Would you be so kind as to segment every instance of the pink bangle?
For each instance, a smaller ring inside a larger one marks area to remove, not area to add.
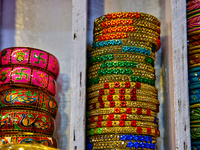
[[[187,9],[188,13],[189,12],[193,10],[199,9],[200,8],[200,4],[198,3],[196,3],[196,4],[188,6]]]
[[[56,93],[56,82],[53,78],[53,77],[48,75],[44,72],[36,69],[34,69],[27,67],[6,67],[0,69],[0,91],[11,89],[14,87],[19,86],[23,88],[38,88],[47,92],[53,95],[53,97]]]
[[[187,28],[190,29],[197,27],[199,27],[200,26],[199,22],[194,22],[196,23],[191,23],[187,25]]]
[[[21,66],[25,67],[26,66],[30,66],[45,72],[51,75],[56,80],[59,74],[59,64],[57,59],[51,54],[42,50],[37,49],[33,48],[25,47],[13,47],[11,48],[7,48],[1,51],[0,55],[1,57],[0,65],[4,67],[7,66]]]
[[[196,23],[194,22],[199,22],[200,20],[200,14],[196,14],[192,16],[187,18],[187,24]]]
[[[190,0],[187,4],[188,7],[192,5],[194,5],[200,3],[200,0]]]

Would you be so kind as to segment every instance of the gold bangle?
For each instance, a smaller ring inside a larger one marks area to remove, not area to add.
[[[195,35],[200,34],[200,31],[199,30],[195,30],[197,31],[187,32],[187,36],[189,36],[187,37]]]
[[[141,95],[143,96],[129,95],[102,95],[104,96],[96,97],[92,98],[91,100],[87,100],[88,102],[88,104],[98,103],[99,102],[104,102],[104,103],[106,102],[113,106],[114,105],[115,107],[115,102],[116,104],[118,100],[118,102],[122,101],[120,102],[125,101],[127,103],[133,101],[147,102],[152,104],[159,105],[160,105],[159,100],[158,100],[154,98],[152,98],[148,96],[145,96]],[[112,102],[113,104],[113,105],[111,104]],[[111,102],[108,102],[109,101]]]
[[[126,87],[132,88],[136,88],[136,86],[138,82],[111,82],[109,83],[102,83],[94,85],[90,86],[92,87],[87,88],[87,93],[88,93],[99,90],[105,88],[112,88],[116,89],[121,88],[128,88]],[[144,83],[140,83],[141,86],[140,87],[141,90],[148,90],[153,92],[158,93],[157,87],[156,89],[155,87]]]
[[[156,128],[158,127],[157,124],[150,122],[134,121],[136,120],[128,121],[121,120],[117,121],[103,121],[95,122],[88,124],[87,125],[87,129],[102,127],[121,127],[119,126],[128,127],[137,127],[135,126],[145,127]]]
[[[189,67],[189,69],[193,68],[198,67],[200,66],[200,63],[196,63],[196,64],[189,65],[188,69]]]
[[[194,54],[190,55],[188,59],[193,59],[191,60],[195,59],[200,58],[200,54],[198,53],[196,54]]]
[[[136,134],[149,135],[157,137],[160,135],[159,129],[158,131],[156,128],[150,128],[134,127],[111,127],[113,128],[109,127],[104,127],[102,128],[95,128],[88,131],[89,133],[89,135],[104,134],[117,133],[121,133],[128,134],[126,133],[132,134]]]
[[[87,99],[104,95],[108,96],[109,95],[113,95],[114,98],[114,95],[112,94],[118,95],[123,94],[121,95],[128,94],[126,95],[130,94],[137,95],[137,96],[141,96],[141,95],[143,96],[152,97],[157,99],[158,98],[158,94],[148,90],[143,90],[137,89],[136,91],[136,88],[121,88],[117,89],[112,88],[108,89],[103,89],[96,91],[95,91],[91,93],[87,94]],[[123,97],[119,100],[125,100],[125,95],[123,99]],[[109,100],[107,99],[103,99],[103,98],[102,96],[102,100]]]
[[[146,121],[156,123],[158,123],[157,113],[148,109],[141,109],[143,110],[136,108],[121,108],[120,113],[123,113],[121,114],[114,114],[114,111],[105,108],[102,110],[103,109],[99,109],[99,113],[98,111],[93,111],[93,110],[88,113],[89,116],[92,116],[86,119],[88,123],[93,122],[102,121],[106,121],[119,120],[117,121],[124,119],[128,121],[134,120],[139,121]],[[106,115],[102,115],[101,112],[104,114],[108,114]],[[140,110],[142,111],[139,111]]]
[[[200,53],[200,49],[196,49],[198,50],[188,50],[188,54],[191,55],[195,54]]]
[[[188,47],[188,51],[193,50],[200,49],[200,45],[198,45],[194,46]]]

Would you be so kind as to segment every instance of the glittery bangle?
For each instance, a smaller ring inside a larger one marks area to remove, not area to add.
[[[117,133],[121,133],[128,134],[126,133],[133,134],[142,134],[149,135],[157,137],[160,135],[159,129],[158,131],[156,128],[150,128],[134,127],[111,127],[113,128],[107,127],[103,127],[105,128],[97,128],[89,130],[88,131],[89,135],[104,134]]]
[[[105,88],[103,89],[114,88],[135,88],[143,90],[143,89],[145,90],[149,90],[153,92],[158,93],[157,87],[156,89],[154,86],[152,86],[147,84],[136,82],[120,82],[116,81],[118,82],[103,83],[97,84],[92,86],[88,88],[87,87],[87,91],[88,93],[99,90]]]
[[[88,106],[88,110],[90,110],[102,108],[112,108],[116,109],[116,113],[117,112],[117,108],[122,108],[128,107],[135,108],[139,107],[140,108],[148,108],[154,111],[157,111],[158,113],[158,106],[160,105],[156,105],[151,103],[142,102],[134,101],[112,101],[116,103],[115,104],[114,106],[109,104],[111,103],[110,102],[106,102],[94,103]],[[116,108],[114,108],[115,106]]]
[[[10,47],[12,48],[7,48],[1,51],[0,54],[0,65],[4,67],[11,66],[11,67],[15,66],[20,67],[27,67],[25,66],[36,68],[34,69],[38,69],[52,76],[56,80],[59,74],[59,64],[57,59],[56,58],[56,57],[49,53],[42,50],[37,49],[33,48],[25,47]]]
[[[28,135],[29,133],[42,134],[49,135],[53,135],[54,129],[54,119],[44,113],[37,111],[19,110],[14,109],[16,110],[6,110],[0,111],[0,123],[1,121],[0,128],[0,135],[11,134],[18,134],[23,133],[24,135]]]
[[[154,108],[146,108],[148,109],[140,108],[134,108],[130,107],[124,108],[105,108],[95,109],[88,111],[88,117],[92,116],[90,117],[92,118],[88,118],[88,122],[94,122],[95,120],[100,121],[102,121],[106,119],[112,120],[113,119],[118,120],[124,118],[126,116],[127,120],[139,120],[143,121],[143,119],[151,119],[145,121],[151,121],[153,120],[155,124],[156,118],[154,117],[157,117],[157,112],[152,111],[151,109],[152,109],[156,110],[154,106],[152,107]],[[147,117],[150,116],[152,117]],[[97,116],[98,115],[100,116]],[[155,118],[152,118],[153,117]]]
[[[118,121],[100,121],[88,124],[87,125],[87,129],[95,128],[106,127],[137,127],[135,126],[145,127],[156,128],[158,127],[157,124],[150,122],[134,121],[136,120],[128,121],[120,120]]]
[[[16,144],[27,144],[25,143],[30,144],[40,144],[51,147],[57,147],[57,143],[55,138],[51,136],[50,138],[50,136],[38,135],[12,135],[7,134],[0,136],[0,141],[1,145]]]
[[[0,94],[0,108],[1,110],[6,109],[13,109],[11,108],[18,109],[24,109],[24,108],[33,110],[37,110],[42,111],[49,114],[50,115],[55,118],[58,108],[56,100],[51,96],[50,95],[38,90],[32,89],[14,88],[12,88],[12,89],[4,91],[1,93]]]
[[[95,91],[91,93],[87,94],[87,99],[90,99],[91,98],[105,95],[109,97],[108,95],[122,95],[126,94],[129,95],[146,96],[154,98],[158,98],[158,94],[148,90],[142,90],[134,88],[119,88],[117,89],[112,88],[108,89],[100,89],[99,91]],[[125,96],[121,96],[123,97],[119,100],[123,100],[126,98],[122,98]],[[111,98],[107,98],[110,100],[114,99],[111,96]],[[102,100],[104,100],[103,97]]]

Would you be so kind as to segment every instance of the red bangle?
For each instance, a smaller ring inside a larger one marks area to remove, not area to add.
[[[2,92],[0,95],[0,103],[1,101],[0,109],[3,110],[13,108],[17,109],[24,108],[29,109],[42,111],[47,113],[53,117],[55,118],[58,108],[56,100],[51,96],[48,94],[38,90],[32,89],[14,88],[15,89],[10,89]]]
[[[59,64],[57,59],[56,58],[56,57],[49,53],[42,50],[37,49],[33,48],[25,47],[10,47],[12,48],[7,48],[1,51],[0,55],[1,61],[0,62],[1,66],[5,67],[6,66],[23,66],[23,67],[27,66],[31,67],[30,66],[45,72],[52,76],[56,80],[59,74]]]
[[[26,88],[38,88],[47,92],[48,92],[54,96],[56,93],[56,82],[53,78],[53,77],[48,75],[44,72],[36,69],[34,69],[27,67],[9,67],[5,68],[1,68],[0,71],[0,91],[1,91],[12,88],[15,86],[20,86]]]

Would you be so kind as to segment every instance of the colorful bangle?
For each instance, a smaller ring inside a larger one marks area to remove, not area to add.
[[[189,78],[189,83],[197,83],[195,84],[200,83],[200,77],[191,77],[193,78]]]
[[[47,75],[46,73],[39,70],[26,67],[9,67],[5,68],[1,68],[0,73],[0,83],[1,91],[9,89],[11,89],[15,86],[20,86],[24,88],[38,88],[47,92],[53,95],[54,96],[56,92],[56,82],[53,78],[53,77]]]
[[[194,99],[196,100],[191,100],[189,101],[190,105],[191,105],[195,104],[200,103],[200,99]]]
[[[92,98],[91,100],[88,100],[88,104],[99,103],[97,102],[104,103],[110,101],[109,104],[110,102],[109,106],[111,107],[115,107],[115,106],[117,102],[115,101],[121,101],[122,104],[120,105],[126,105],[123,103],[127,103],[131,101],[147,102],[153,104],[160,105],[159,100],[157,100],[157,99],[142,95],[143,96],[138,96],[133,94],[131,95],[125,95],[121,94],[119,95],[106,95]]]
[[[192,128],[191,126],[190,130],[191,132],[191,139],[199,139],[200,138],[199,131],[200,133],[200,128]]]
[[[200,49],[200,45],[198,45],[194,46],[188,47],[188,51],[199,49]],[[199,33],[200,35],[200,32]]]
[[[198,99],[200,99],[200,94],[195,94],[193,95],[189,95],[189,99],[190,101]]]
[[[194,67],[196,68],[192,68],[187,71],[190,73],[196,72],[200,71],[200,67]]]
[[[195,10],[188,12],[187,11],[187,16],[189,16],[200,12],[200,9],[195,9]]]
[[[187,7],[187,11],[189,12],[197,9],[200,8],[200,4],[196,3],[198,4],[194,4],[192,5]]]
[[[200,63],[200,58],[196,58],[198,59],[188,60],[189,67],[192,65],[199,63]]]
[[[140,121],[144,121],[149,122],[158,123],[157,113],[150,110],[150,109],[132,108],[127,108],[125,109],[121,108],[119,112],[123,114],[114,114],[112,113],[116,113],[111,110],[105,109],[101,110],[99,109],[100,112],[103,112],[103,114],[108,114],[106,115],[98,115],[98,112],[92,111],[88,112],[88,116],[92,116],[90,117],[88,117],[87,121],[90,123],[101,121],[117,121],[122,120],[133,121],[131,120]],[[109,113],[110,111],[110,115]]]
[[[94,98],[92,97],[97,97],[105,95],[108,97],[111,97],[109,96],[107,95],[114,95],[112,94],[118,95],[122,95],[127,94],[128,96],[128,94],[132,95],[136,95],[140,96],[139,95],[151,97],[158,98],[158,94],[148,90],[142,90],[134,88],[121,88],[117,89],[112,88],[108,89],[100,89],[99,91],[95,91],[91,93],[87,94],[87,99]],[[125,98],[123,95],[120,100],[125,100]],[[103,100],[105,99],[101,98],[100,97],[100,101],[101,99]],[[114,99],[110,98],[109,100],[113,100]]]
[[[200,94],[200,89],[196,89],[189,91],[189,94],[192,94],[190,95],[195,94]]]
[[[191,83],[189,84],[189,88],[190,92],[192,90],[200,89],[200,83]]]
[[[187,17],[187,24],[194,23],[195,22],[199,22],[200,20],[200,14],[198,13],[196,14],[194,14],[189,17]]]
[[[200,49],[196,50],[188,50],[188,55],[191,55],[200,53]]]
[[[101,128],[97,128],[89,130],[88,131],[88,135],[104,134],[116,133],[133,134],[151,135],[152,136],[158,137],[160,134],[159,130],[158,130],[155,128],[150,128],[146,127],[148,128],[136,127],[111,127],[113,128],[108,127],[105,127]]]
[[[200,35],[196,35],[188,37],[188,40],[190,43],[195,41],[200,40]]]
[[[195,108],[200,108],[200,104],[193,104],[195,105],[190,105],[190,109]]]
[[[193,108],[190,107],[190,118],[191,122],[193,120],[199,120],[200,118],[200,108],[198,107],[197,109],[197,106],[199,106],[199,103],[198,103],[193,105],[192,104]]]
[[[59,64],[57,59],[51,54],[42,50],[37,49],[33,48],[25,47],[10,47],[12,48],[7,48],[1,51],[0,55],[1,60],[0,62],[1,66],[5,67],[6,66],[12,66],[10,67],[16,66],[20,66],[24,67],[26,66],[33,67],[47,73],[52,76],[56,80],[59,74]]]
[[[198,22],[193,22],[195,23],[191,23],[187,25],[188,32],[191,28],[192,29],[200,26]]]
[[[187,7],[191,6],[192,5],[196,5],[194,4],[200,3],[200,0],[191,0],[187,2]]]
[[[193,60],[199,58],[200,58],[200,54],[198,53],[194,54],[193,54],[189,56],[189,60],[192,59]]]
[[[200,44],[200,40],[196,41],[195,41],[188,44],[189,47],[192,47]]]
[[[196,64],[189,65],[188,69],[189,67],[189,69],[197,67],[200,67],[200,63],[194,63]]]
[[[192,128],[196,128],[200,127],[200,121],[198,120],[192,120],[194,121],[190,121],[190,127]]]
[[[113,89],[124,88],[135,88],[143,90],[148,90],[153,92],[158,93],[157,87],[156,89],[154,86],[153,86],[146,84],[138,82],[109,82],[111,83],[106,82],[108,83],[102,83],[94,85],[88,88],[87,89],[87,93],[88,93],[99,90],[105,88],[103,89],[115,88]]]
[[[0,135],[11,134],[20,134],[21,131],[24,135],[28,135],[30,133],[40,134],[53,135],[54,129],[54,119],[44,113],[42,113],[38,111],[17,110],[16,109],[14,110],[4,110],[0,112]]]
[[[51,147],[57,147],[57,143],[55,138],[51,136],[52,137],[41,135],[18,135],[20,134],[16,135],[11,135],[7,134],[5,135],[1,135],[0,138],[0,142],[3,147],[3,145],[14,144],[34,144],[36,143]]]
[[[157,124],[155,124],[151,122],[146,122],[131,120],[133,121],[127,121],[121,120],[119,121],[102,121],[102,122],[100,121],[88,124],[87,125],[87,129],[95,128],[106,127],[137,127],[135,126],[145,127],[156,128],[158,127]]]
[[[200,71],[196,71],[196,72],[189,73],[188,76],[189,78],[196,77],[200,76]]]
[[[12,89],[4,91],[0,94],[0,108],[1,110],[13,108],[18,109],[23,108],[35,110],[39,110],[47,113],[53,117],[55,118],[58,108],[56,100],[51,96],[41,91],[33,89],[14,88],[12,88]]]
[[[91,110],[101,108],[114,108],[112,107],[121,108],[127,107],[136,108],[148,108],[154,111],[157,111],[158,113],[157,107],[160,105],[156,105],[151,103],[142,102],[134,101],[112,101],[112,103],[108,102],[106,102],[94,103],[88,106],[88,110]],[[115,104],[112,104],[113,103]]]

